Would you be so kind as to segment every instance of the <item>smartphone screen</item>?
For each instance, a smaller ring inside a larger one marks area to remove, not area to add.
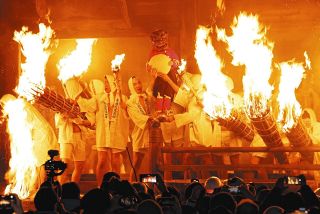
[[[230,186],[229,189],[230,192],[233,193],[238,193],[239,192],[239,188],[236,186]]]
[[[140,174],[140,182],[147,183],[157,183],[157,176],[154,174]]]
[[[293,185],[300,185],[301,183],[301,179],[297,177],[293,176],[288,176],[287,179],[287,183]]]

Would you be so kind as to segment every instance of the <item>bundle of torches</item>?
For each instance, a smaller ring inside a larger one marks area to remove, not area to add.
[[[221,125],[234,132],[246,140],[251,142],[254,138],[254,128],[268,147],[282,147],[283,143],[269,103],[272,92],[272,87],[269,83],[273,56],[272,52],[273,44],[266,39],[266,30],[259,24],[257,16],[240,13],[231,26],[233,35],[227,36],[224,29],[216,29],[217,39],[227,43],[229,53],[233,56],[232,64],[245,66],[245,74],[243,78],[244,96],[243,109],[231,102],[231,91],[224,83],[227,77],[221,72],[223,65],[211,42],[210,34],[214,30],[211,28],[199,27],[197,31],[195,50],[195,55],[202,77],[202,83],[204,87],[204,94],[199,97],[185,71],[186,62],[182,59],[178,73],[187,89],[197,100],[210,119],[218,121]],[[24,29],[20,32],[15,33],[15,40],[21,44],[23,53],[27,61],[21,67],[23,71],[17,88],[24,88],[23,82],[31,82],[27,87],[32,100],[17,90],[19,96],[40,104],[55,111],[68,115],[72,118],[83,117],[79,107],[75,101],[65,97],[45,86],[44,71],[49,55],[47,51],[49,42],[53,32],[50,27],[45,27],[42,23],[39,27],[40,31],[38,34],[33,34]],[[307,146],[312,144],[311,140],[299,118],[302,112],[294,94],[301,81],[302,77],[296,81],[296,86],[287,88],[284,83],[290,84],[290,79],[281,82],[286,90],[290,90],[290,101],[278,97],[280,105],[279,124],[283,125],[282,129],[293,146],[298,147]],[[92,40],[89,44],[82,46],[86,49],[76,53],[87,53],[86,60],[82,60],[78,55],[73,56],[80,63],[70,62],[64,62],[64,64],[72,65],[66,72],[80,71],[75,76],[80,76],[82,72],[86,72],[91,61]],[[116,79],[125,54],[116,57],[112,62],[112,70]],[[288,160],[284,153],[275,153],[275,157],[279,163],[286,164]],[[313,153],[304,152],[301,156],[312,163]],[[26,43],[29,36],[36,45]],[[61,76],[71,78],[69,73],[61,75],[62,71],[59,68]],[[289,127],[286,116],[290,115],[291,122]],[[82,64],[81,70],[72,66]],[[290,65],[301,65],[295,62]],[[34,56],[35,52],[41,56]],[[39,81],[39,77],[44,78]]]

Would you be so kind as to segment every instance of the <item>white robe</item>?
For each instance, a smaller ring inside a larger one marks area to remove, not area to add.
[[[134,127],[132,133],[131,132],[133,150],[134,152],[138,152],[142,150],[142,149],[146,149],[149,148],[149,128],[148,123],[147,123],[150,116],[148,114],[145,109],[142,108],[139,101],[139,98],[135,96],[131,96],[127,102],[127,110],[130,118],[133,122],[134,123]],[[148,103],[145,104],[148,105]]]
[[[33,151],[35,155],[36,159],[36,164],[38,167],[45,163],[49,158],[47,151],[53,149],[58,149],[57,139],[55,135],[55,133],[53,129],[47,121],[34,106],[27,102],[26,102],[25,109],[27,112],[27,122],[28,120],[30,125],[31,123],[32,131],[32,138],[34,143],[33,147]]]
[[[188,124],[189,130],[190,141],[203,146],[208,147],[212,146],[216,146],[216,142],[214,134],[214,127],[212,121],[208,117],[202,110],[202,108],[197,102],[196,97],[190,97],[187,92],[180,88],[175,98],[174,102],[178,104],[183,107],[185,107],[187,111],[184,113],[174,115],[176,125],[178,128]]]
[[[104,83],[99,80],[95,80],[90,83],[91,91],[96,103],[94,106],[93,111],[95,114],[96,136],[96,144],[97,148],[109,148],[121,150],[125,150],[127,146],[129,133],[129,123],[127,115],[125,110],[121,108],[120,103],[114,104],[116,99],[120,100],[117,94],[115,98],[112,92],[109,96],[105,91],[103,87]],[[112,115],[116,117],[110,118],[107,107],[109,103],[112,106],[117,106],[117,113]],[[126,97],[122,94],[123,100],[126,101]]]

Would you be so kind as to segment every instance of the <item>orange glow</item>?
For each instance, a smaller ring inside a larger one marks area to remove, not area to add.
[[[245,65],[245,74],[243,78],[244,98],[245,110],[248,116],[252,118],[262,117],[268,110],[268,100],[270,99],[273,88],[268,82],[272,71],[272,61],[273,55],[272,51],[273,47],[273,43],[269,42],[266,37],[266,29],[259,24],[258,17],[257,15],[249,15],[245,13],[241,13],[238,17],[234,19],[233,23],[231,27],[233,34],[229,37],[226,35],[225,30],[217,29],[218,39],[225,41],[228,45],[228,50],[233,57],[232,65]]]
[[[52,44],[51,42],[54,32],[50,27],[48,27],[41,23],[39,26],[39,33],[35,34],[29,31],[27,27],[23,27],[20,32],[15,31],[13,39],[21,45],[21,49],[22,53],[25,57],[25,62],[21,64],[21,68],[22,72],[19,79],[19,83],[15,90],[20,96],[25,97],[29,101],[34,99],[33,95],[31,92],[35,84],[40,88],[44,88],[46,83],[45,76],[45,68],[49,57],[51,53],[50,48]]]
[[[32,148],[33,146],[31,125],[27,119],[26,104],[24,100],[20,98],[6,102],[3,111],[8,116],[7,131],[10,137],[11,157],[9,164],[11,169],[5,174],[9,184],[6,188],[5,193],[13,192],[23,199],[29,196],[31,190],[34,186],[37,177],[36,168],[36,160]],[[44,88],[46,83],[45,78],[45,69],[50,53],[51,43],[54,32],[50,27],[48,27],[43,24],[39,24],[39,33],[33,33],[29,31],[27,27],[23,27],[20,32],[15,31],[13,39],[21,45],[21,51],[25,58],[24,63],[21,63],[21,70],[22,70],[18,85],[14,90],[20,95],[18,96],[26,98],[29,102],[34,100],[33,89],[36,85],[39,88]]]
[[[293,61],[288,62],[284,62],[279,64],[279,65],[281,71],[281,75],[279,87],[279,93],[277,99],[279,106],[279,110],[278,121],[281,125],[284,132],[288,132],[291,128],[295,127],[301,114],[301,109],[300,105],[295,96],[295,91],[299,86],[302,80],[305,71],[303,63],[296,63]]]
[[[69,79],[73,77],[78,77],[85,73],[91,63],[92,46],[96,40],[97,39],[78,39],[76,40],[77,44],[76,49],[72,51],[69,55],[65,57],[60,60],[57,66],[59,71],[59,74],[58,79],[63,82],[65,82]]]
[[[227,86],[227,79],[225,75],[220,71],[223,66],[220,59],[217,55],[215,50],[211,42],[211,38],[209,37],[210,29],[205,27],[200,26],[197,31],[196,35],[196,39],[195,56],[198,65],[202,75],[201,81],[205,85],[206,89],[203,95],[203,100],[204,110],[208,115],[214,119],[219,118],[228,118],[230,115],[232,107],[229,98],[230,90]]]
[[[125,55],[126,54],[122,54],[120,55],[116,55],[115,57],[111,62],[111,66],[112,70],[119,70],[120,68],[120,66],[124,59]]]
[[[10,137],[11,157],[9,164],[10,170],[6,174],[6,178],[9,183],[5,190],[5,194],[10,193],[16,193],[20,199],[24,199],[28,197],[36,181],[38,175],[36,168],[36,160],[33,151],[32,132],[31,128],[27,119],[27,115],[25,103],[24,99],[18,98],[20,99],[12,100],[5,103],[4,110],[4,114],[8,116],[7,131]]]

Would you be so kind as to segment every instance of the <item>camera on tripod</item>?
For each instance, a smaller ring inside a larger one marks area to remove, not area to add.
[[[9,194],[7,195],[0,195],[0,213],[13,213],[14,210],[13,209],[11,206],[11,202],[16,200],[16,199],[13,194]]]
[[[59,155],[59,151],[57,150],[50,150],[49,149],[48,154],[50,157],[50,159],[45,162],[44,167],[45,165],[45,169],[48,179],[48,180],[53,181],[53,177],[61,175],[65,170],[67,166],[67,164],[62,161],[58,161],[54,160],[54,157]]]

